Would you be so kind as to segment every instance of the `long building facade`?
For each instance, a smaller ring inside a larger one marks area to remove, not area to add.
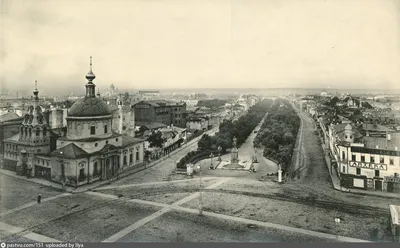
[[[135,114],[135,122],[153,122],[162,123],[168,126],[172,126],[171,125],[184,128],[186,127],[186,117],[187,119],[186,102],[180,102],[178,103],[159,100],[152,101],[141,101],[133,105],[134,110]]]

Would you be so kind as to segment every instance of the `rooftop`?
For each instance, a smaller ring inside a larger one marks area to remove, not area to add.
[[[369,131],[386,132],[392,132],[395,130],[386,127],[382,125],[378,124],[362,123],[364,124],[360,124],[359,127],[360,128],[365,131]]]
[[[400,133],[392,133],[394,134],[390,134],[390,141],[389,139],[388,141],[386,137],[364,137],[363,140],[363,144],[364,142],[366,148],[372,149],[376,149],[385,150],[395,151],[400,149]]]
[[[73,104],[68,112],[68,116],[71,117],[87,117],[106,116],[111,114],[111,112],[108,106],[104,101],[99,98],[95,97],[86,97],[79,99]]]
[[[2,115],[0,115],[0,122],[3,122],[11,120],[20,118],[20,116],[19,116],[14,112],[8,112]]]
[[[69,141],[84,142],[92,142],[102,140],[113,138],[120,137],[121,135],[117,133],[113,133],[111,136],[107,137],[93,137],[78,139],[71,140],[66,137],[61,137],[57,140]]]
[[[52,152],[51,155],[56,156],[60,156],[64,158],[71,159],[82,158],[87,156],[89,154],[81,148],[74,144],[75,143],[71,143],[67,145]]]
[[[135,144],[141,143],[145,141],[144,139],[136,138],[129,136],[123,135],[122,138],[122,146],[125,147],[130,145]]]
[[[147,100],[145,101],[141,101],[135,104],[135,106],[138,105],[144,104],[148,104],[155,107],[170,106],[181,106],[187,104],[184,102],[175,102],[163,100]]]
[[[162,123],[154,122],[136,122],[136,126],[142,126],[148,129],[149,130],[153,129],[157,129],[162,128],[168,126]]]

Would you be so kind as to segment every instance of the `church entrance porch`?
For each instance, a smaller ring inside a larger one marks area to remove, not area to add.
[[[117,175],[119,171],[119,160],[117,155],[111,155],[107,156],[104,156],[101,161],[102,167],[102,174],[101,178],[102,180],[106,180],[111,178],[117,176]]]

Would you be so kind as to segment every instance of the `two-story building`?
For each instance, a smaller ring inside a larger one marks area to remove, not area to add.
[[[363,136],[355,127],[350,124],[346,124],[345,128],[334,126],[330,127],[332,133],[330,145],[331,151],[337,163],[337,170],[342,186],[349,188],[369,189],[371,190],[393,192],[400,192],[400,154],[399,150],[400,144],[400,133],[387,133],[384,137],[378,136]]]

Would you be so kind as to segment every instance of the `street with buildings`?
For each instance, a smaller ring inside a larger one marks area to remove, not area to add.
[[[9,242],[39,241],[116,242],[206,242],[248,241],[255,242],[350,242],[392,241],[397,222],[391,220],[397,215],[399,164],[397,118],[371,118],[372,112],[362,120],[363,102],[344,98],[321,96],[270,96],[251,94],[237,96],[235,100],[189,96],[189,100],[160,99],[160,92],[141,91],[145,96],[129,99],[129,95],[120,95],[113,84],[104,96],[96,94],[95,77],[90,60],[85,96],[74,100],[70,106],[54,103],[45,104],[40,98],[38,87],[34,88],[32,102],[27,106],[4,106],[1,123],[0,240]],[[237,148],[233,132],[243,136],[242,129],[237,123],[242,123],[250,112],[261,119]],[[291,130],[279,115],[294,112],[299,124],[296,137],[292,137]],[[215,143],[209,150],[225,153],[200,154],[198,143],[204,139],[227,145],[223,148]],[[226,130],[221,134],[220,126],[230,124],[236,131]],[[269,127],[268,122],[277,122]],[[194,155],[184,160],[187,154]]]

